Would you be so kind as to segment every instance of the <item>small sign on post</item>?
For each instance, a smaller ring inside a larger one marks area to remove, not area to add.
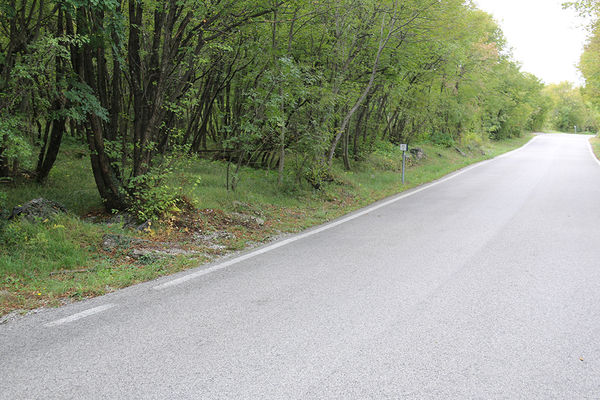
[[[400,144],[400,149],[403,153],[402,160],[402,183],[404,186],[405,182],[405,168],[406,152],[408,148],[408,145],[406,144]]]

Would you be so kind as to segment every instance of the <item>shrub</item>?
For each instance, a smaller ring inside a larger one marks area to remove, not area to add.
[[[461,144],[470,150],[480,148],[483,146],[484,142],[482,136],[472,131],[469,131],[462,136],[461,140]]]
[[[319,190],[325,182],[329,182],[334,181],[329,169],[325,163],[320,162],[314,164],[307,170],[305,174],[305,178],[310,185],[315,189]]]
[[[166,173],[148,173],[134,179],[130,184],[131,204],[129,211],[141,221],[151,220],[156,221],[170,213],[178,210],[177,205],[180,199],[178,193],[178,189],[165,184],[166,177]]]
[[[369,155],[368,160],[376,169],[384,171],[397,171],[401,169],[402,163],[402,153],[399,148],[400,147],[389,142],[382,142],[375,143],[374,147],[374,151]]]
[[[453,137],[449,134],[442,132],[438,130],[435,130],[430,134],[429,139],[434,144],[446,147],[451,147],[455,145],[455,143]]]

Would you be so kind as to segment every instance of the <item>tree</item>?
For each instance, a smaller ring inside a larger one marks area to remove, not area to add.
[[[97,187],[107,209],[132,210],[142,217],[157,217],[175,203],[176,195],[164,178],[176,157],[210,157],[227,160],[227,187],[234,190],[240,165],[277,169],[280,187],[292,173],[297,185],[306,180],[317,189],[330,175],[337,156],[349,170],[352,160],[361,161],[380,141],[401,142],[424,139],[455,146],[466,134],[501,139],[541,125],[548,107],[540,98],[541,83],[523,72],[508,54],[500,29],[489,15],[460,0],[243,0],[179,1],[126,0],[9,0],[0,7],[0,85],[0,174],[14,174],[19,164],[36,171],[38,181],[44,182],[58,154],[63,136],[70,135],[86,142]]]

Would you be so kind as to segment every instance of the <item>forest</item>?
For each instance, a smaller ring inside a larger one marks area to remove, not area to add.
[[[536,77],[521,71],[493,18],[466,0],[344,0],[340,1],[226,0],[130,1],[108,0],[4,0],[0,6],[0,178],[4,183],[17,182],[25,176],[44,185],[66,139],[78,141],[86,148],[97,189],[107,210],[141,209],[151,218],[162,214],[175,200],[159,190],[174,159],[193,157],[227,162],[227,188],[236,189],[236,171],[242,166],[277,170],[280,186],[286,180],[309,183],[316,188],[329,179],[332,163],[341,162],[348,171],[382,143],[399,144],[425,140],[448,147],[468,136],[500,140],[543,128],[556,102],[578,99],[575,88],[546,88]],[[570,116],[554,116],[561,130],[571,126]],[[595,129],[595,119],[579,115],[590,129]]]

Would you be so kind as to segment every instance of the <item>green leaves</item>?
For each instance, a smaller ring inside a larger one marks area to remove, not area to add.
[[[29,141],[26,138],[22,131],[24,127],[23,119],[17,116],[13,116],[0,113],[0,144],[2,144],[3,150],[1,156],[10,162],[27,158],[32,154],[33,148]]]
[[[120,0],[59,0],[63,8],[67,9],[88,8],[93,10],[102,11],[113,11],[117,9],[120,5]]]
[[[378,142],[425,140],[451,145],[466,135],[509,137],[542,124],[549,105],[537,99],[542,85],[524,74],[506,54],[504,37],[492,17],[461,0],[291,0],[163,0],[62,0],[46,5],[40,24],[28,23],[23,32],[3,31],[0,35],[0,59],[0,100],[4,129],[0,141],[1,156],[15,160],[29,157],[38,146],[44,151],[53,121],[61,121],[56,133],[92,138],[87,141],[101,197],[109,208],[125,208],[133,204],[140,216],[154,218],[174,202],[160,167],[169,164],[169,158],[180,154],[211,155],[244,165],[267,168],[281,166],[280,177],[291,168],[298,180],[320,185],[324,158],[342,155],[349,169],[348,159],[363,160]],[[21,14],[4,4],[0,8],[0,19],[4,27]],[[34,9],[39,2],[16,2]],[[24,31],[30,40],[24,44],[18,41]]]

